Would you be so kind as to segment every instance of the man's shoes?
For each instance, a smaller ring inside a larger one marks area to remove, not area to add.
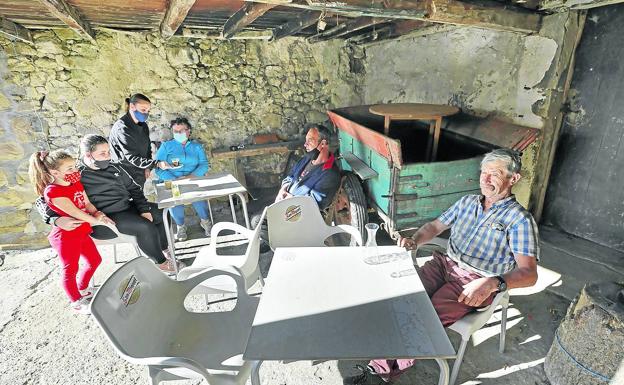
[[[204,230],[205,232],[205,236],[210,236],[212,225],[209,219],[201,219],[200,221],[200,225]]]
[[[175,238],[176,238],[176,241],[178,241],[182,242],[187,240],[188,238],[187,231],[187,227],[184,225],[177,225],[177,230]]]
[[[377,373],[376,373],[372,367],[368,366],[356,365],[355,368],[362,373],[360,373],[350,377],[345,378],[343,381],[343,385],[372,385],[385,384],[390,382],[382,377]]]

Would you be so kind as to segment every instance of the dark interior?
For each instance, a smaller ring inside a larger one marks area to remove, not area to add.
[[[429,138],[429,123],[424,121],[402,121],[392,120],[390,127],[389,138],[400,140],[403,160],[405,164],[426,162],[426,151]],[[447,131],[442,128],[436,161],[450,161],[470,158],[482,155],[495,147],[491,144],[483,143],[471,138]],[[334,111],[350,120],[383,134],[383,128],[384,120],[382,116],[374,115],[369,112],[369,105],[338,109]]]

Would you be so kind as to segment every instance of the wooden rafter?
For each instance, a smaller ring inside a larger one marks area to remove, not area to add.
[[[382,1],[358,0],[329,1],[325,3],[320,0],[294,0],[284,6],[316,11],[325,11],[355,17],[360,17],[364,16],[386,18],[416,20],[471,26],[524,33],[529,34],[536,33],[539,29],[541,21],[540,15],[517,6],[505,4],[495,1],[483,0],[467,2],[455,0],[428,0],[424,1],[406,0],[386,0]],[[256,2],[274,4],[276,0],[249,0]]]
[[[248,2],[229,18],[223,26],[223,37],[227,39],[231,38],[238,32],[250,24],[255,20],[277,5],[273,4],[268,4]]]
[[[161,34],[163,38],[167,39],[173,36],[185,19],[189,11],[197,0],[170,0],[169,5],[160,26]]]
[[[277,40],[282,38],[288,36],[292,35],[310,26],[317,22],[319,18],[319,13],[312,11],[304,11],[295,18],[290,21],[279,26],[273,29],[273,40]]]
[[[2,17],[0,17],[0,33],[11,38],[15,38],[27,43],[33,44],[33,40],[29,30],[19,24]]]
[[[62,21],[79,34],[95,42],[95,33],[88,22],[82,18],[76,9],[64,0],[39,0],[53,15]]]
[[[339,24],[330,30],[324,31],[307,39],[311,43],[323,41],[344,36],[348,34],[356,32],[369,27],[390,21],[392,19],[382,18],[375,18],[365,17],[363,18],[351,19]]]

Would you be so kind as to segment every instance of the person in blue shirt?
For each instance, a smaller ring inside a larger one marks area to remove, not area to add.
[[[174,119],[170,123],[173,139],[162,143],[156,154],[156,160],[166,162],[174,168],[164,170],[160,169],[156,169],[156,173],[160,180],[169,181],[188,179],[194,177],[204,176],[209,169],[209,164],[203,147],[199,142],[190,139],[190,135],[192,127],[188,119],[182,117]],[[180,241],[184,241],[188,238],[184,215],[184,205],[174,206],[170,211],[171,215],[177,226],[176,240]],[[193,202],[192,205],[200,218],[200,225],[204,229],[206,236],[210,235],[211,224],[209,218],[209,209],[206,201]]]

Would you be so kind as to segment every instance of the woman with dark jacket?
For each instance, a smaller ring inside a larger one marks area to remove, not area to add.
[[[81,173],[81,181],[93,205],[113,221],[120,232],[124,234],[135,236],[140,249],[159,266],[161,270],[169,272],[174,270],[168,251],[168,245],[164,225],[162,221],[162,211],[154,204],[149,203],[145,197],[140,186],[130,175],[122,165],[111,162],[110,149],[107,139],[99,135],[90,134],[83,137],[80,144],[82,157],[78,167]],[[111,239],[110,229],[100,226],[95,226],[91,235],[97,239]],[[62,220],[55,218],[48,218],[46,222],[51,222],[60,227],[73,225],[64,216]],[[36,202],[40,212],[40,202]]]
[[[149,128],[146,122],[149,116],[149,112],[151,108],[151,102],[145,95],[137,93],[126,99],[126,114],[116,121],[113,126],[109,135],[109,142],[111,149],[111,155],[113,160],[121,164],[142,189],[149,174],[151,169],[157,167],[164,170],[172,167],[166,162],[154,160],[152,157],[151,144],[149,133]]]

